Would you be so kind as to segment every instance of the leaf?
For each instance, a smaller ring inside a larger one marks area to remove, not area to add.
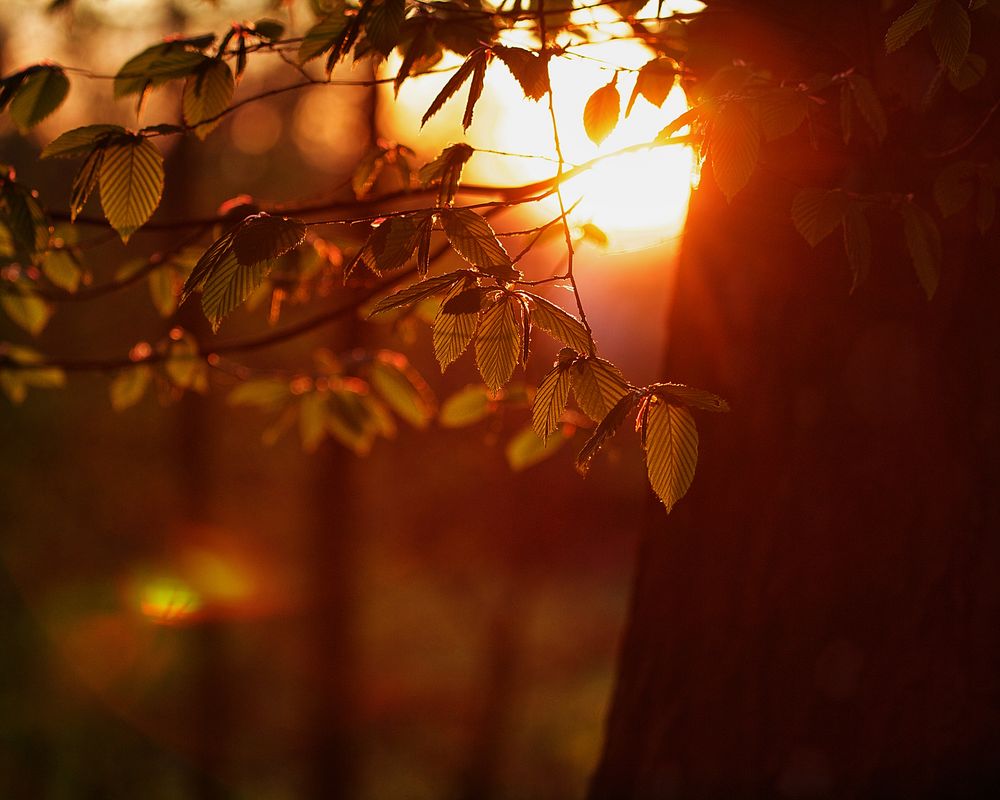
[[[341,10],[326,17],[307,30],[300,44],[297,55],[299,64],[304,64],[310,60],[317,57],[335,45],[344,32],[348,21]]]
[[[51,306],[38,296],[26,293],[5,292],[0,297],[0,305],[10,320],[23,329],[35,336],[39,335],[45,327],[53,312]]]
[[[939,0],[930,23],[930,35],[933,46],[941,64],[953,73],[958,73],[962,67],[968,54],[971,37],[971,23],[968,13],[957,0]]]
[[[582,323],[575,317],[567,312],[557,305],[540,296],[524,291],[522,295],[530,299],[532,306],[532,321],[540,328],[557,340],[567,345],[583,355],[591,354],[593,350],[590,336]]]
[[[426,298],[450,289],[453,285],[473,274],[466,270],[460,270],[429,278],[420,281],[379,300],[374,307],[369,316],[373,316],[397,308],[414,304]]]
[[[960,211],[971,201],[975,191],[975,166],[969,161],[958,161],[949,165],[938,174],[935,180],[933,189],[935,200],[943,217],[949,217]]]
[[[117,125],[97,124],[79,127],[63,133],[44,147],[40,155],[40,159],[57,158],[75,158],[89,155],[97,144],[103,140],[127,133],[125,129]]]
[[[769,141],[789,135],[798,130],[807,117],[810,103],[804,92],[786,87],[780,87],[764,93],[758,99],[758,109],[761,130],[765,138]]]
[[[78,289],[82,276],[82,271],[73,254],[68,250],[61,248],[47,251],[41,265],[42,270],[48,280],[54,285],[68,292],[73,293]]]
[[[813,248],[834,230],[840,224],[848,204],[847,194],[839,190],[826,190],[815,188],[808,188],[799,192],[793,200],[791,211],[792,220],[796,229]]]
[[[200,257],[197,261],[194,268],[188,276],[182,289],[180,300],[181,304],[196,290],[202,287],[206,280],[225,258],[231,254],[231,250],[234,231],[229,231],[216,240]]]
[[[732,100],[724,104],[714,118],[709,139],[708,150],[716,182],[728,201],[746,185],[757,164],[760,142],[760,126],[746,104],[738,100]]]
[[[382,351],[373,363],[371,371],[371,384],[395,413],[415,427],[421,429],[425,428],[436,413],[436,403],[428,385],[401,354]]]
[[[596,90],[589,98],[584,109],[583,122],[588,138],[598,146],[610,135],[617,125],[620,117],[621,98],[616,85],[617,81],[617,72],[610,83]]]
[[[485,218],[470,209],[452,208],[441,212],[442,225],[449,241],[462,258],[483,272],[506,282],[517,280],[522,274],[513,267],[509,256]]]
[[[490,390],[497,391],[508,382],[520,358],[522,346],[522,330],[520,322],[520,304],[515,298],[505,295],[482,313],[476,337],[476,363],[485,384]]]
[[[145,393],[152,377],[152,372],[148,365],[139,364],[125,369],[116,376],[109,385],[109,391],[112,408],[116,411],[120,412],[135,405],[141,400]]]
[[[864,212],[858,204],[850,204],[843,218],[843,231],[845,248],[852,275],[852,292],[865,282],[870,270],[872,247],[870,225]]]
[[[521,87],[526,97],[534,101],[540,100],[550,89],[548,70],[548,58],[539,56],[536,52],[518,47],[510,47],[497,43],[492,48],[493,54],[506,66]]]
[[[575,464],[577,471],[584,476],[588,472],[592,459],[615,433],[628,415],[635,407],[638,399],[634,393],[628,392],[620,398],[603,418],[578,455]]]
[[[661,107],[674,84],[676,72],[675,62],[671,58],[661,57],[649,61],[639,70],[633,91],[626,109],[626,116],[630,115],[635,102],[640,94],[653,105]]]
[[[438,422],[442,427],[451,428],[466,427],[482,420],[490,413],[491,401],[487,390],[483,385],[475,384],[468,386],[451,396],[443,403],[438,416]]]
[[[474,153],[473,148],[463,142],[445,148],[438,157],[421,168],[419,176],[422,185],[426,187],[435,181],[440,181],[440,190],[438,196],[438,206],[450,206],[453,202],[458,189],[464,166]]]
[[[535,433],[544,440],[552,433],[556,431],[563,412],[567,404],[572,383],[572,377],[569,365],[558,364],[543,377],[537,388],[532,406],[532,427]]]
[[[163,318],[169,318],[176,311],[178,304],[178,299],[175,289],[175,277],[172,269],[166,265],[150,272],[148,279],[150,294],[152,302],[159,315]]]
[[[293,396],[287,381],[275,378],[262,378],[245,381],[234,388],[227,397],[227,404],[233,406],[245,406],[256,407],[266,411],[275,411],[279,409]]]
[[[185,333],[181,339],[171,343],[170,351],[164,365],[164,369],[171,382],[177,387],[187,389],[201,393],[205,393],[208,389],[208,379],[207,366],[200,353],[197,343],[190,334]]]
[[[373,5],[365,20],[365,32],[368,40],[376,51],[387,58],[399,41],[400,31],[405,14],[405,0],[384,0],[380,3]]]
[[[285,29],[284,24],[279,21],[268,18],[263,18],[253,23],[253,30],[256,35],[261,38],[270,41],[280,39]]]
[[[242,265],[247,266],[274,259],[297,247],[305,239],[306,225],[301,220],[270,215],[265,212],[262,212],[245,217],[234,232],[232,245],[237,261]]]
[[[9,111],[11,118],[22,132],[30,129],[54,112],[64,102],[69,90],[69,81],[61,68],[46,66],[31,73],[22,81],[10,105]]]
[[[204,314],[211,324],[213,332],[217,331],[223,318],[240,306],[255,289],[260,286],[271,267],[271,261],[261,261],[251,264],[241,264],[234,251],[230,249],[225,253],[205,280],[202,289],[201,303]]]
[[[564,444],[565,440],[562,436],[552,437],[545,440],[539,437],[531,427],[525,427],[515,434],[505,447],[505,454],[509,467],[514,471],[522,471],[543,461],[555,453]]]
[[[856,106],[880,143],[884,140],[887,134],[887,123],[885,113],[882,104],[871,83],[866,77],[856,74],[851,74],[847,79],[851,89]]]
[[[673,120],[658,133],[656,137],[656,141],[666,141],[673,137],[675,133],[679,132],[682,128],[693,125],[705,112],[708,104],[707,103],[688,109]]]
[[[432,216],[430,211],[422,211],[415,214],[386,218],[372,233],[355,258],[344,271],[345,279],[350,276],[355,264],[360,261],[377,275],[402,268],[410,259],[424,238],[429,238],[432,224]]]
[[[84,208],[99,180],[105,152],[103,147],[95,147],[87,156],[74,176],[71,187],[70,204],[70,212],[71,222],[75,221],[77,217]]]
[[[185,82],[182,105],[185,124],[193,127],[197,137],[203,141],[221,121],[221,116],[229,106],[235,90],[235,84],[232,72],[226,63],[218,59],[210,59],[198,68]]]
[[[477,81],[474,74],[484,74],[489,52],[484,48],[477,48],[467,58],[446,83],[439,93],[434,99],[423,116],[421,122],[421,127],[442,108],[444,104],[448,101],[469,78],[473,78],[473,83],[463,120],[463,127],[467,129],[471,121],[472,109],[482,90],[482,77],[478,81],[478,94],[476,88]]]
[[[666,403],[654,397],[650,399],[644,427],[645,455],[648,475],[651,486],[669,513],[677,502],[686,494],[694,477],[698,454],[698,435],[694,420],[689,411],[682,406]]]
[[[602,420],[608,413],[629,390],[623,375],[615,365],[601,358],[590,356],[576,360],[572,368],[573,393],[579,406],[587,416],[596,421]]]
[[[893,22],[887,32],[885,39],[886,52],[891,53],[905,45],[915,34],[929,24],[938,0],[919,0]]]
[[[432,330],[434,353],[442,372],[465,352],[476,332],[479,314],[478,301],[475,309],[465,313],[453,313],[447,310],[449,303],[475,285],[475,279],[467,277],[453,285],[446,296],[434,321]]]
[[[119,234],[124,242],[148,220],[158,205],[162,194],[164,182],[163,160],[158,150],[149,140],[133,136],[109,145],[105,148],[99,176],[101,204],[109,223]]]
[[[932,299],[938,286],[940,274],[941,252],[940,234],[935,223],[928,213],[911,202],[899,205],[899,211],[902,217],[905,240],[919,281],[928,299]]]
[[[316,392],[309,392],[301,396],[299,408],[299,430],[302,447],[307,452],[314,452],[327,434],[327,421],[329,413],[327,403],[328,394]]]
[[[114,98],[118,99],[134,94],[142,95],[148,87],[155,87],[174,79],[185,77],[193,73],[207,58],[201,53],[188,49],[183,41],[161,42],[148,48],[127,61],[120,69],[114,78]]]
[[[48,246],[50,222],[31,191],[11,181],[0,185],[0,216],[12,235],[14,245],[26,258],[31,259],[34,255]]]
[[[947,72],[949,81],[957,91],[963,92],[979,83],[985,75],[988,66],[985,58],[977,54],[969,53],[963,62],[958,72]]]
[[[727,402],[720,397],[708,391],[681,384],[668,382],[655,384],[652,388],[652,394],[669,403],[679,403],[691,408],[713,412],[728,412],[730,408]]]

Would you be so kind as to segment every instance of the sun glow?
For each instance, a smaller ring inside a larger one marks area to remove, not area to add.
[[[537,103],[527,99],[504,65],[495,60],[489,67],[484,92],[467,135],[463,136],[460,123],[467,89],[463,89],[415,136],[420,118],[450,74],[433,74],[407,80],[394,104],[388,87],[385,107],[391,110],[379,122],[388,135],[414,147],[422,159],[432,158],[446,144],[464,140],[477,149],[502,152],[477,152],[463,175],[466,182],[497,186],[525,184],[554,175],[556,153],[547,96]],[[664,126],[689,108],[682,89],[675,85],[660,109],[640,97],[627,117],[623,115],[635,81],[635,71],[652,58],[652,52],[638,40],[612,38],[629,35],[628,27],[607,7],[574,11],[574,21],[598,25],[595,40],[568,48],[566,54],[549,62],[555,114],[566,169],[653,139]],[[684,224],[694,168],[693,153],[685,146],[662,146],[606,158],[562,185],[566,206],[577,203],[569,219],[577,227],[591,222],[607,234],[614,249],[638,249],[676,237]],[[617,86],[622,98],[622,119],[611,135],[598,147],[587,137],[583,125],[583,110],[591,94],[611,80],[619,68]],[[523,29],[505,32],[504,40],[511,45],[531,46],[530,34]],[[556,197],[539,203],[540,216],[554,217],[558,212]],[[393,75],[399,64],[397,59],[387,65],[386,74]],[[451,66],[461,62],[455,57],[441,66]]]

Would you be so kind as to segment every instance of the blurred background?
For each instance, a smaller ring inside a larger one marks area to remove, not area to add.
[[[0,798],[568,798],[581,796],[597,759],[641,517],[650,509],[643,466],[633,443],[616,442],[584,482],[571,467],[582,433],[539,464],[512,471],[505,450],[528,416],[514,406],[464,428],[407,426],[360,458],[331,440],[305,454],[294,431],[269,437],[265,414],[225,403],[232,375],[214,369],[207,394],[160,386],[121,414],[110,409],[106,374],[73,374],[62,391],[33,391],[25,404],[0,403]],[[189,138],[162,139],[168,178],[158,220],[210,216],[227,199],[245,192],[266,205],[351,195],[350,177],[380,135],[413,147],[417,165],[462,136],[455,111],[418,134],[420,114],[439,83],[405,89],[398,103],[367,88],[317,87],[246,105],[202,143]],[[6,0],[0,7],[0,70],[5,74],[45,58],[111,76],[126,59],[170,32],[222,32],[231,21],[275,16],[299,32],[313,19],[308,4],[218,0],[78,0],[51,14],[48,1]],[[578,272],[602,349],[637,384],[657,377],[672,264],[689,188],[683,179],[664,218],[634,241],[607,226],[608,246],[580,245]],[[61,303],[37,341],[2,319],[0,339],[59,357],[121,356],[138,341],[159,341],[177,326],[208,336],[196,306],[158,315],[146,280],[93,303]],[[68,102],[25,138],[0,119],[0,158],[53,209],[65,209],[74,163],[36,161],[39,147],[66,129],[95,121],[135,125],[134,100],[112,101],[110,80],[74,77]],[[254,370],[307,370],[318,347],[337,352],[360,345],[404,350],[441,401],[478,380],[469,354],[441,376],[425,324],[369,324],[356,320],[240,357]],[[90,250],[89,266],[99,283],[132,258],[170,244],[173,233],[152,231]],[[252,58],[236,98],[295,81],[295,71],[273,56]],[[142,113],[142,125],[178,120],[179,85],[154,91]],[[514,111],[500,94],[484,105],[470,138],[491,136]],[[268,325],[267,304],[226,321],[220,338],[238,338]],[[287,302],[279,322],[293,322],[336,302],[318,292],[305,303]],[[541,335],[524,381],[533,385],[547,369],[556,348]],[[518,184],[533,175],[483,165],[473,178]],[[507,214],[493,225],[507,231],[545,221],[536,214]],[[559,264],[559,241],[540,248],[528,268]],[[608,79],[599,72],[576,76],[582,97]]]

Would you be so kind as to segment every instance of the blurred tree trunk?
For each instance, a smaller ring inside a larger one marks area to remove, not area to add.
[[[852,295],[841,242],[829,240],[812,252],[790,225],[788,210],[797,185],[820,185],[841,167],[804,152],[789,183],[765,169],[728,207],[707,175],[692,207],[679,268],[664,377],[718,391],[734,409],[725,417],[700,416],[701,456],[693,488],[670,517],[654,513],[644,535],[603,755],[591,787],[591,798],[822,797],[996,797],[1000,784],[1000,455],[1000,284],[996,227],[983,239],[968,220],[946,225],[941,287],[929,304],[919,290],[895,220],[879,220],[871,278]],[[795,47],[796,25],[823,31],[836,46],[814,44],[807,68],[838,51],[878,67],[884,17],[868,4],[812,4],[779,24],[783,2],[751,4],[752,18],[706,19],[700,35],[735,55],[740,35],[752,55],[777,66]],[[786,143],[779,164],[797,157]]]

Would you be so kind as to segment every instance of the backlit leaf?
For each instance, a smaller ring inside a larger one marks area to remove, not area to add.
[[[470,209],[454,208],[445,210],[441,214],[442,225],[449,241],[462,258],[485,273],[507,282],[513,281],[520,277],[520,272],[514,268],[509,256],[488,222],[481,215]]]
[[[489,52],[484,48],[477,48],[467,58],[446,83],[439,93],[434,99],[423,116],[421,122],[421,127],[444,106],[446,102],[452,97],[465,82],[477,73],[481,76],[488,60]],[[476,79],[471,91],[463,120],[463,127],[467,128],[471,122],[471,111],[482,90],[482,80],[480,76],[478,90],[476,94]]]
[[[233,75],[228,65],[219,59],[209,59],[186,79],[183,95],[183,114],[186,125],[195,126],[194,132],[198,138],[204,140],[221,121],[220,115],[229,107],[235,88]]]
[[[617,72],[611,82],[595,91],[588,100],[584,108],[583,123],[587,135],[595,144],[599,145],[610,135],[617,125],[620,117],[621,97],[616,85],[617,77]]]
[[[650,60],[639,70],[633,91],[626,110],[626,117],[630,114],[636,100],[640,94],[653,105],[661,107],[674,84],[676,72],[675,62],[671,59],[664,57]]]
[[[96,144],[105,139],[126,133],[125,129],[117,125],[98,124],[79,127],[63,133],[44,147],[40,155],[40,159],[55,158],[73,158],[85,156],[92,152]]]
[[[438,199],[438,206],[450,206],[457,192],[464,166],[474,153],[473,148],[463,142],[446,147],[438,157],[421,168],[419,176],[422,185],[426,187],[436,181],[440,184]]]
[[[227,397],[227,404],[234,406],[245,406],[256,407],[266,411],[272,411],[280,409],[293,395],[287,381],[275,378],[261,378],[245,381],[234,388]]]
[[[606,360],[596,357],[586,357],[576,361],[572,368],[573,393],[579,406],[587,416],[596,421],[602,420],[608,413],[629,390],[623,375],[617,367]]]
[[[882,142],[887,134],[887,122],[883,106],[870,81],[864,75],[852,74],[847,79],[857,108],[875,135],[878,141]]]
[[[713,119],[708,146],[708,152],[716,182],[728,201],[745,186],[756,167],[760,143],[760,128],[757,120],[746,104],[738,100],[731,100],[723,105]]]
[[[105,149],[99,177],[101,205],[109,222],[119,234],[124,242],[149,219],[159,203],[162,194],[164,182],[163,160],[158,150],[147,138],[130,137],[109,145]]]
[[[61,68],[47,66],[31,73],[22,81],[10,105],[9,111],[11,118],[22,131],[28,130],[46,118],[60,106],[67,96],[69,89],[69,81]]]
[[[372,233],[355,258],[345,270],[345,279],[350,276],[355,264],[359,262],[363,263],[376,275],[402,268],[410,259],[424,238],[430,236],[432,221],[431,212],[418,212],[414,214],[386,218]]]
[[[387,351],[379,354],[371,368],[371,385],[395,413],[415,427],[423,429],[434,416],[436,411],[436,403],[428,385],[401,354]]]
[[[576,461],[576,470],[585,476],[589,469],[592,459],[614,434],[635,406],[639,399],[630,391],[621,397],[603,418],[578,455]]]
[[[113,409],[120,412],[137,404],[143,397],[152,378],[152,372],[148,365],[139,364],[125,369],[112,380],[109,386],[110,401]]]
[[[306,227],[301,220],[271,215],[264,212],[245,217],[233,234],[233,250],[240,264],[249,265],[272,260],[288,252],[298,246],[305,239]]]
[[[584,326],[578,319],[547,299],[531,293],[524,292],[523,295],[528,297],[532,305],[532,319],[533,323],[557,340],[567,345],[583,355],[592,353],[592,347],[589,334]]]
[[[327,403],[328,395],[324,393],[310,392],[301,396],[299,408],[299,430],[302,447],[307,452],[314,452],[327,435],[329,410]]]
[[[696,469],[698,454],[698,435],[693,417],[685,407],[664,402],[654,396],[649,402],[644,428],[645,451],[647,471],[651,486],[669,513],[690,487]]]
[[[71,185],[70,206],[70,220],[74,222],[85,206],[94,189],[98,184],[104,157],[104,147],[95,147],[87,156],[75,174]]]
[[[931,40],[941,64],[953,73],[957,73],[961,68],[968,54],[971,37],[971,23],[967,10],[956,0],[939,0],[930,23]]]
[[[730,408],[727,402],[720,397],[708,391],[676,383],[659,383],[654,385],[652,393],[664,400],[675,404],[679,403],[691,408],[713,412],[728,412]]]
[[[480,421],[489,415],[491,408],[491,402],[488,391],[483,385],[476,384],[468,386],[451,396],[442,404],[438,418],[439,423],[442,427],[451,428],[465,427]]]
[[[917,2],[895,20],[888,29],[885,39],[886,52],[891,53],[903,46],[919,31],[928,25],[934,12],[938,0],[917,0]]]
[[[334,46],[344,32],[348,20],[341,11],[329,15],[307,30],[298,50],[298,64],[303,64],[312,59],[317,57]]]
[[[114,97],[117,99],[134,94],[142,94],[147,88],[158,86],[171,80],[185,77],[193,73],[207,59],[204,55],[186,47],[184,42],[177,41],[159,43],[148,48],[127,61],[119,70],[114,80]]]
[[[46,325],[52,314],[52,307],[38,296],[26,293],[4,292],[0,297],[0,305],[9,319],[23,329],[35,336],[39,335]]]
[[[758,101],[759,117],[762,133],[767,140],[772,140],[792,134],[801,127],[808,113],[810,102],[804,92],[786,87],[778,87],[761,95]]]
[[[365,31],[367,39],[376,51],[387,57],[399,42],[400,30],[405,14],[405,0],[383,0],[379,3],[373,4],[365,20]]]
[[[536,52],[516,47],[509,47],[498,43],[493,45],[493,53],[509,70],[521,87],[526,97],[536,102],[549,91],[548,59],[540,56]]]
[[[838,190],[826,190],[815,188],[809,188],[801,191],[794,197],[791,209],[792,220],[796,229],[813,248],[840,225],[848,204],[847,194]]]
[[[509,467],[514,471],[522,471],[543,461],[551,456],[561,447],[565,440],[562,436],[555,436],[544,439],[540,438],[531,427],[525,427],[515,434],[505,447],[505,454]]]
[[[482,313],[476,337],[476,363],[485,384],[490,390],[497,391],[508,382],[520,358],[522,347],[521,306],[515,298],[505,295]]]
[[[543,377],[536,391],[532,406],[532,428],[537,435],[544,439],[557,430],[560,419],[567,403],[572,383],[572,376],[568,365],[558,364]]]
[[[466,270],[460,270],[436,276],[420,281],[379,300],[375,305],[370,316],[416,303],[423,299],[448,290],[454,285],[472,274]]]
[[[74,292],[78,289],[82,276],[82,271],[74,255],[68,249],[55,249],[47,251],[41,264],[42,270],[48,280],[54,285],[68,292]]]
[[[473,279],[468,277],[455,283],[447,294],[433,323],[433,344],[435,356],[443,371],[466,351],[476,331],[479,313],[478,302],[475,309],[465,313],[450,313],[445,310],[449,303],[476,283]]]
[[[217,331],[222,319],[242,304],[247,298],[263,281],[272,266],[271,261],[262,261],[251,264],[241,264],[233,249],[226,252],[206,279],[202,288],[201,306],[206,317],[211,324],[213,331]]]
[[[176,283],[174,271],[168,266],[164,266],[151,271],[148,277],[149,289],[152,302],[159,315],[164,318],[168,318],[175,312],[178,305],[178,297],[176,291]]]

